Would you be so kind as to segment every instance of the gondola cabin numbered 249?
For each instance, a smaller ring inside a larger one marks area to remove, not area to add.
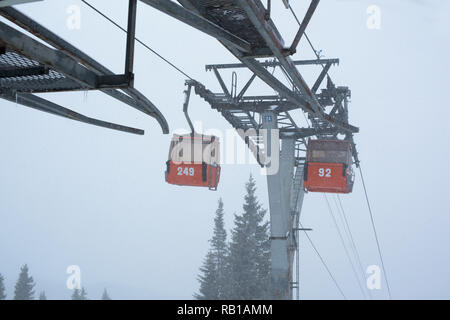
[[[174,135],[172,138],[169,153],[169,158],[167,162],[167,168],[165,173],[166,181],[170,184],[184,186],[189,186],[206,187],[212,190],[217,190],[220,177],[220,145],[217,137],[197,134],[188,134],[186,135]]]
[[[306,162],[304,172],[304,189],[310,192],[339,193],[351,193],[353,188],[354,178],[352,167],[352,146],[351,142],[339,140],[311,140],[308,142]]]

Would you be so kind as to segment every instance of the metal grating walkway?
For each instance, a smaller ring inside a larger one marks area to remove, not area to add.
[[[30,59],[15,52],[7,51],[0,55],[0,86],[2,90],[11,90],[17,92],[33,92],[37,93],[63,91],[86,90],[89,88],[82,86],[75,81],[58,72],[40,64],[36,61]]]

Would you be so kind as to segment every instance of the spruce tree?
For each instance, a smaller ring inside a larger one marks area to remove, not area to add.
[[[214,231],[212,239],[210,241],[211,245],[211,249],[214,256],[216,268],[216,275],[217,297],[220,301],[221,300],[225,299],[227,295],[226,291],[227,285],[227,259],[228,251],[227,238],[227,234],[225,229],[224,218],[224,205],[222,199],[219,199],[218,206],[215,216],[214,221]]]
[[[269,224],[264,219],[266,212],[259,203],[256,196],[256,183],[251,175],[249,180],[246,184],[246,194],[244,199],[243,212],[241,215],[235,215],[235,224],[233,229],[229,251],[228,263],[229,273],[228,277],[230,288],[227,299],[249,300],[254,299],[266,299],[268,291],[270,264],[270,259]]]
[[[80,300],[88,300],[87,296],[87,292],[83,286],[81,292],[80,296]]]
[[[105,287],[103,294],[102,295],[102,300],[111,300],[111,299]]]
[[[15,291],[14,300],[33,300],[34,298],[34,292],[33,287],[34,289],[35,284],[32,277],[28,275],[28,271],[29,271],[28,267],[25,263],[25,265],[21,267],[21,272],[20,272],[18,280],[15,286]]]
[[[6,298],[6,292],[4,283],[4,279],[2,275],[0,273],[0,300],[5,300]]]
[[[222,199],[219,199],[218,203],[218,207],[215,213],[213,236],[210,240],[211,247],[204,261],[199,278],[200,284],[200,293],[195,295],[196,299],[218,300],[225,299],[226,295],[226,288],[227,284],[226,273],[227,268],[226,264],[227,254],[227,235],[224,224],[224,205]]]
[[[40,295],[39,296],[39,300],[47,300],[47,298],[45,292],[46,291],[41,291]]]
[[[75,288],[72,294],[71,297],[72,300],[81,300],[80,290],[77,287],[76,290]]]
[[[211,250],[207,254],[202,266],[200,269],[201,273],[198,278],[200,285],[199,293],[194,295],[195,298],[199,300],[215,300],[219,299],[219,294],[216,281],[217,277],[215,258]]]

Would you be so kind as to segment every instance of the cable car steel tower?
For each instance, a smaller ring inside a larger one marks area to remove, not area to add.
[[[348,87],[337,87],[327,75],[331,66],[338,63],[337,59],[297,61],[291,59],[317,7],[319,0],[312,0],[304,19],[291,46],[286,47],[283,39],[270,17],[270,0],[265,7],[260,0],[179,0],[180,6],[173,1],[151,0],[140,0],[145,3],[191,26],[216,38],[242,62],[237,64],[207,65],[206,69],[214,73],[222,89],[222,93],[213,93],[202,84],[194,80],[187,80],[188,92],[192,89],[215,109],[237,130],[260,164],[270,170],[273,162],[267,164],[263,161],[275,154],[279,157],[279,170],[267,176],[270,212],[271,268],[270,299],[292,299],[294,288],[299,295],[299,242],[299,231],[307,231],[299,227],[300,214],[304,198],[303,177],[305,158],[306,138],[314,136],[321,138],[337,138],[339,134],[345,135],[345,139],[353,143],[353,134],[360,130],[348,123],[348,103],[352,93]],[[225,84],[219,70],[247,68],[254,73],[238,94],[234,82],[230,90]],[[245,96],[246,92],[257,76],[276,91],[279,95],[265,96]],[[323,65],[323,70],[312,87],[308,86],[296,66]],[[290,113],[300,109],[307,114],[312,126],[303,129],[297,125]],[[268,71],[267,67],[280,67],[290,81],[290,86],[286,86]],[[281,150],[271,150],[273,143],[270,139],[272,130],[278,130],[280,143],[275,145]],[[355,163],[359,163],[355,146],[353,155]],[[262,61],[258,58],[275,58],[275,61]],[[326,77],[326,88],[318,91]],[[268,133],[264,136],[259,133],[264,128]]]

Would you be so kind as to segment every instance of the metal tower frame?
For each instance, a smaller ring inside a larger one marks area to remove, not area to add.
[[[153,0],[140,0],[151,6],[219,40],[241,63],[237,64],[207,65],[205,69],[214,73],[222,89],[222,93],[213,93],[202,84],[194,80],[187,80],[188,92],[192,89],[222,115],[239,133],[260,164],[270,170],[273,162],[265,163],[274,154],[279,155],[279,169],[273,174],[267,176],[269,198],[271,234],[271,270],[270,297],[274,299],[293,299],[293,289],[299,290],[298,263],[299,259],[298,232],[307,230],[299,228],[300,214],[304,198],[303,175],[307,137],[336,138],[340,134],[353,143],[354,161],[359,164],[358,156],[353,140],[353,134],[359,131],[357,127],[350,125],[348,119],[348,103],[352,93],[348,87],[337,87],[327,75],[331,66],[338,63],[338,59],[298,61],[293,61],[290,56],[294,54],[301,39],[320,1],[312,0],[293,42],[290,46],[285,46],[285,42],[270,17],[270,1],[264,6],[260,0],[179,0],[180,6],[173,1]],[[230,89],[225,84],[219,70],[241,68],[245,67],[254,73],[238,94],[234,79]],[[279,94],[270,96],[246,96],[245,94],[257,76]],[[306,83],[297,67],[306,65],[322,65],[323,70],[311,87]],[[300,128],[290,114],[295,111],[306,112],[311,123],[309,128]],[[289,85],[285,85],[266,69],[275,66],[280,67],[289,80]],[[277,129],[281,146],[272,143],[270,133]],[[319,92],[317,91],[326,78],[326,87]],[[276,61],[261,61],[261,58],[272,58]],[[294,260],[296,265],[296,272],[294,280]],[[281,150],[272,150],[273,145]],[[261,134],[263,128],[267,134]]]
[[[237,131],[262,167],[266,167],[270,172],[272,163],[267,160],[279,156],[278,162],[279,166],[274,170],[275,174],[267,174],[267,181],[269,198],[271,230],[272,273],[271,288],[272,297],[279,299],[288,299],[293,297],[293,289],[299,290],[298,261],[299,253],[298,232],[307,230],[301,229],[299,225],[300,215],[304,197],[303,182],[306,146],[308,137],[332,138],[336,140],[340,130],[310,115],[311,127],[303,128],[296,123],[291,115],[298,107],[278,95],[260,96],[246,96],[245,92],[249,89],[256,76],[254,73],[238,93],[234,78],[230,88],[227,87],[219,70],[224,69],[234,70],[245,66],[238,64],[223,64],[221,65],[207,65],[206,70],[213,71],[222,89],[221,93],[213,93],[202,84],[193,80],[185,81],[189,91],[194,88],[195,93],[201,97],[223,116]],[[336,88],[329,78],[325,87],[317,96],[322,105],[335,109],[335,113],[342,118],[347,117],[346,106],[351,93],[347,87]],[[333,64],[339,64],[339,59],[293,61],[296,66],[317,65],[325,65],[325,71]],[[314,84],[312,89],[318,89],[324,80],[324,72],[321,72]],[[260,63],[265,67],[280,67],[279,63],[267,61]],[[274,136],[280,139],[280,143],[269,140]],[[270,149],[274,147],[280,147],[279,151]],[[277,130],[275,135],[270,134],[272,130]]]
[[[17,25],[19,29],[14,28],[0,21],[0,97],[19,104],[56,115],[94,125],[136,134],[144,134],[143,130],[90,118],[38,96],[34,93],[98,90],[156,119],[161,127],[164,134],[169,132],[167,121],[158,109],[142,94],[134,88],[133,60],[134,56],[135,28],[137,0],[129,0],[128,31],[126,50],[125,73],[117,75],[83,52],[37,22],[12,7],[0,7],[0,15]],[[26,32],[38,38],[44,42],[37,41]]]

